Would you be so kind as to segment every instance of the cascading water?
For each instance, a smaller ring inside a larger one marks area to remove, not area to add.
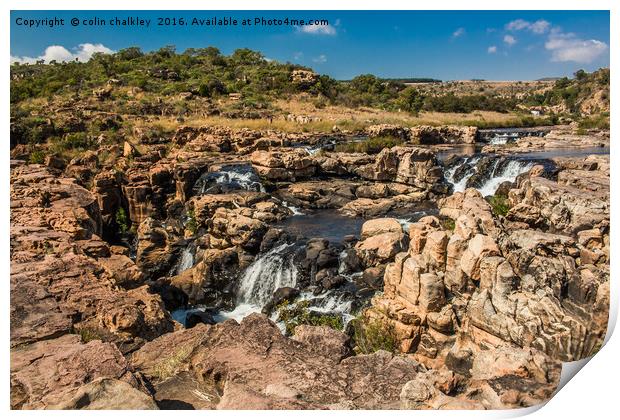
[[[237,306],[231,312],[220,312],[216,319],[220,320],[231,319],[241,320],[251,313],[260,312],[264,305],[268,303],[276,290],[282,287],[295,287],[297,282],[297,269],[294,263],[294,244],[283,243],[258,257],[245,271],[241,279],[237,296]]]
[[[183,250],[182,254],[178,264],[176,268],[176,274],[179,274],[189,269],[193,266],[194,262],[194,256],[191,247],[188,247]]]
[[[509,162],[498,170],[497,166],[494,168],[493,175],[483,186],[478,189],[483,196],[494,195],[498,187],[504,182],[513,182],[516,180],[517,176],[530,170],[535,164],[535,162],[528,161],[510,160]]]
[[[516,180],[517,176],[530,170],[537,162],[531,160],[515,159],[499,156],[491,157],[493,160],[490,166],[485,166],[484,175],[487,179],[482,183],[478,180],[476,187],[483,196],[494,195],[499,185],[506,181],[513,182]],[[446,180],[452,184],[454,192],[463,192],[471,183],[470,179],[480,171],[478,163],[481,162],[482,156],[474,156],[458,160],[448,167],[445,173]]]
[[[447,181],[453,185],[453,192],[463,192],[466,188],[466,184],[468,180],[476,171],[475,164],[482,158],[479,156],[475,156],[473,157],[468,157],[462,162],[456,164],[450,167],[446,172],[445,177]],[[455,179],[457,172],[460,168],[465,166],[463,165],[468,165],[468,168],[465,174],[461,174],[461,177],[457,180]]]
[[[284,243],[273,248],[269,251],[261,256],[248,267],[241,280],[237,299],[239,303],[250,303],[261,307],[267,303],[278,288],[285,287],[295,287],[297,280],[297,269],[293,260],[294,254],[286,251],[291,250],[294,245]]]
[[[216,193],[234,190],[244,190],[265,192],[264,186],[261,184],[260,179],[250,164],[232,164],[223,166],[219,171],[204,173],[196,182],[193,189],[195,195],[200,195],[210,193]]]
[[[301,216],[305,214],[299,210],[301,209],[291,205],[285,201],[284,202],[283,200],[282,205],[287,208],[291,211],[293,216]]]

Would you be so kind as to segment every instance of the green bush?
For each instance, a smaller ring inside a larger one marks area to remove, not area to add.
[[[604,114],[599,114],[601,115],[587,117],[580,120],[578,124],[579,128],[584,130],[591,129],[609,129],[610,125],[609,116]]]
[[[336,145],[335,151],[339,152],[354,153],[363,153],[374,154],[378,153],[385,148],[390,148],[404,143],[403,139],[392,137],[372,137],[374,138],[369,138],[363,141],[344,143]]]
[[[130,225],[129,219],[126,212],[123,207],[119,207],[115,215],[115,220],[120,232],[121,233],[125,233],[129,231]]]
[[[32,164],[43,164],[45,160],[46,154],[43,150],[37,150],[30,153],[28,161]]]
[[[65,135],[62,139],[58,140],[51,140],[56,143],[55,145],[60,151],[77,150],[88,150],[93,148],[97,145],[94,139],[89,136],[84,132],[78,132],[74,133],[69,133]]]
[[[190,231],[192,235],[195,235],[198,229],[198,225],[195,216],[194,210],[192,209],[191,209],[187,211],[187,216],[188,218],[185,227],[188,231]]]
[[[449,218],[446,217],[446,218],[439,219],[444,230],[454,231],[455,227],[455,222],[453,219]]]
[[[344,326],[341,315],[325,314],[321,314],[309,311],[308,308],[309,302],[304,300],[292,305],[286,300],[276,307],[278,315],[278,321],[284,322],[287,335],[293,335],[296,327],[300,325],[325,326],[338,330],[342,330]]]
[[[510,208],[508,204],[507,197],[502,195],[495,195],[489,198],[489,202],[491,205],[493,213],[498,216],[506,216]]]
[[[354,333],[353,338],[355,345],[355,351],[359,354],[368,354],[373,353],[379,350],[383,350],[395,353],[398,347],[398,342],[393,325],[388,321],[380,319],[369,320],[362,317],[359,317],[351,321]]]

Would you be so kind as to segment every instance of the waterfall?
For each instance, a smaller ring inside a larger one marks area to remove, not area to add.
[[[446,172],[445,177],[447,181],[453,185],[453,192],[463,192],[466,188],[466,184],[468,180],[476,171],[475,165],[481,158],[479,155],[474,157],[467,157],[464,161],[460,161],[455,164],[449,168]],[[466,164],[472,166],[458,181],[454,178],[456,173],[459,168]]]
[[[218,176],[215,179],[216,184],[225,185],[232,185],[236,184],[245,190],[265,192],[265,190],[263,186],[260,182],[256,180],[256,175],[252,171],[244,172],[228,171],[230,172],[223,172]]]
[[[493,175],[483,186],[478,189],[483,196],[494,195],[499,185],[506,181],[513,182],[516,180],[517,176],[530,170],[535,164],[535,162],[527,161],[511,160],[498,171],[496,165],[493,171]]]
[[[483,196],[494,195],[496,190],[500,184],[507,181],[514,182],[517,176],[530,170],[537,162],[532,161],[509,159],[501,157],[496,157],[492,163],[492,167],[488,170],[489,178],[477,189]],[[477,164],[481,159],[480,155],[475,157],[468,157],[463,160],[460,160],[448,167],[445,173],[446,180],[452,184],[454,192],[463,192],[467,187],[468,181],[474,174],[478,173],[479,169]],[[460,178],[457,179],[457,172],[466,165],[465,173],[458,174]]]
[[[294,253],[284,251],[293,249],[294,245],[284,243],[273,248],[266,253],[258,257],[246,270],[241,279],[237,299],[238,303],[243,304],[253,304],[260,310],[271,298],[273,294],[278,288],[285,287],[295,287],[297,282],[297,269],[293,261]]]
[[[179,274],[191,268],[194,264],[194,256],[192,252],[191,247],[188,247],[183,250],[178,264],[176,268],[176,274]]]
[[[282,205],[287,208],[292,212],[292,215],[304,215],[304,213],[299,210],[300,209],[296,207],[289,204],[285,201],[282,201]]]
[[[222,167],[219,171],[213,172],[208,172],[201,175],[194,185],[193,189],[194,195],[200,195],[208,193],[216,193],[237,190],[243,190],[265,192],[265,189],[251,165],[245,164],[230,164]]]

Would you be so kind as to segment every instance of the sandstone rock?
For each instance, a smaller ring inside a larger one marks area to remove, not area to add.
[[[396,219],[390,218],[383,218],[379,219],[375,219],[364,222],[361,229],[361,240],[364,240],[370,237],[385,233],[395,233],[399,234],[403,232],[402,226]]]
[[[300,325],[295,328],[293,339],[302,343],[308,346],[308,348],[329,358],[339,361],[348,356],[351,355],[350,340],[349,336],[339,331],[323,326],[318,326]]]
[[[80,387],[74,392],[62,397],[63,401],[49,407],[48,408],[56,410],[78,409],[97,410],[155,410],[159,409],[152,397],[133,387],[126,382],[115,379],[107,378],[100,378]]]
[[[231,320],[215,326],[199,325],[194,328],[163,336],[147,344],[132,355],[132,364],[152,380],[157,400],[159,391],[167,382],[185,375],[195,378],[193,382],[177,382],[177,387],[184,386],[187,392],[176,394],[190,403],[192,390],[199,383],[205,390],[219,396],[218,408],[324,408],[345,405],[351,408],[398,408],[400,390],[404,384],[415,377],[419,365],[415,362],[384,352],[346,358],[339,362],[333,353],[327,357],[313,347],[282,336],[278,328],[264,316],[254,314],[244,319],[240,325]]]
[[[141,389],[139,382],[131,370],[129,364],[114,345],[96,340],[81,344],[77,335],[66,335],[56,339],[39,342],[25,348],[13,350],[11,354],[11,407],[15,409],[30,409],[57,408],[59,402],[68,400],[80,391],[80,387],[100,378],[106,378],[124,381],[132,389]]]
[[[402,233],[390,232],[386,232],[368,238],[359,242],[355,246],[356,251],[360,260],[365,267],[369,267],[388,262],[398,253],[405,249],[406,245],[406,238]]]
[[[495,242],[491,237],[481,234],[477,234],[469,241],[468,246],[461,258],[461,269],[467,276],[475,280],[480,280],[480,263],[481,259],[487,256],[497,255],[501,254]]]

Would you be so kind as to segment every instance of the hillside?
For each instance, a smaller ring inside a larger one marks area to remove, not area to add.
[[[261,53],[240,48],[227,57],[214,47],[190,49],[178,54],[174,47],[168,46],[146,54],[133,46],[113,54],[95,54],[89,62],[18,64],[11,65],[11,147],[22,144],[32,153],[41,152],[41,148],[60,154],[92,148],[102,136],[113,143],[135,135],[136,128],[153,137],[170,135],[180,123],[197,125],[214,118],[229,121],[234,125],[265,127],[276,121],[278,128],[288,131],[316,130],[329,131],[335,125],[356,131],[374,123],[391,122],[408,125],[425,124],[443,124],[476,125],[480,127],[543,125],[580,119],[582,114],[590,117],[583,123],[588,127],[608,127],[609,97],[609,68],[590,74],[577,71],[575,79],[561,79],[554,82],[493,82],[483,81],[443,82],[421,79],[414,84],[405,83],[414,79],[382,79],[370,74],[358,76],[349,81],[339,81],[298,65],[267,60]],[[532,118],[531,109],[542,109],[542,117]]]

